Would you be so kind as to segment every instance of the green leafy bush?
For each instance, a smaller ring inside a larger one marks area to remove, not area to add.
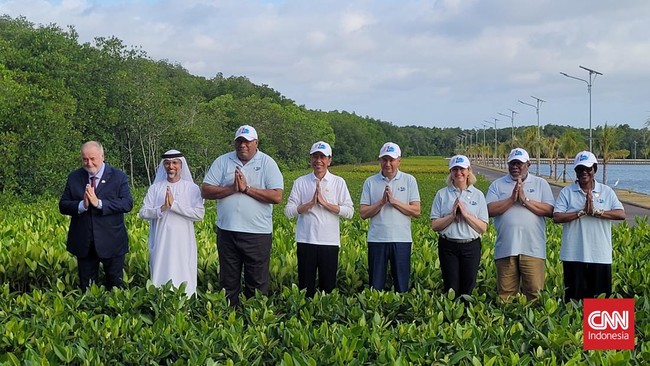
[[[365,240],[368,223],[357,216],[341,224],[342,243],[337,291],[310,299],[297,289],[297,270],[294,236],[295,223],[286,219],[279,204],[274,211],[274,238],[271,264],[272,294],[244,300],[242,309],[231,309],[218,283],[218,265],[214,228],[214,203],[208,202],[207,217],[196,225],[199,255],[199,283],[197,297],[185,298],[182,290],[169,287],[156,288],[148,282],[147,224],[133,212],[126,216],[131,246],[125,267],[128,289],[107,291],[95,286],[83,293],[76,289],[76,261],[65,249],[68,219],[58,213],[56,198],[41,198],[30,204],[18,203],[6,204],[0,212],[0,324],[0,361],[4,364],[214,364],[247,365],[272,364],[295,365],[455,364],[466,365],[566,364],[617,365],[650,363],[649,279],[650,225],[640,218],[633,228],[622,222],[613,229],[615,297],[634,297],[636,305],[636,346],[634,351],[582,351],[582,306],[577,303],[563,304],[562,266],[558,258],[562,227],[549,222],[546,288],[537,302],[528,302],[522,295],[506,305],[497,300],[493,255],[494,229],[491,225],[483,238],[483,252],[477,287],[472,297],[463,302],[443,292],[437,253],[437,238],[430,228],[428,215],[434,193],[443,186],[447,171],[444,159],[405,159],[402,168],[417,177],[422,198],[422,216],[413,223],[412,289],[405,294],[367,289],[367,258]],[[334,167],[333,171],[346,179],[354,201],[358,202],[364,178],[380,170],[378,165]],[[287,196],[293,179],[305,172],[286,173]],[[145,191],[135,191],[137,209]],[[484,191],[489,183],[481,178],[477,184]]]

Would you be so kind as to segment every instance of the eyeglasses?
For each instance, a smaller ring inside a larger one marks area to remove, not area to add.
[[[590,173],[593,169],[593,167],[587,167],[580,165],[576,167],[575,168],[574,170],[579,173],[586,172]]]

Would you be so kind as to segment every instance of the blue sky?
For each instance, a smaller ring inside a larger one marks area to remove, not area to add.
[[[227,76],[242,75],[259,84],[266,84],[309,109],[343,110],[403,125],[473,128],[496,116],[499,127],[510,126],[510,120],[498,113],[510,114],[509,109],[516,110],[515,125],[536,124],[535,108],[520,104],[518,99],[535,105],[532,95],[546,100],[540,111],[541,123],[568,124],[588,128],[589,98],[586,83],[561,76],[560,71],[588,80],[589,74],[580,65],[602,72],[594,81],[592,91],[592,126],[626,123],[640,129],[650,116],[650,38],[646,27],[650,22],[650,2],[643,0],[610,1],[606,0],[541,0],[537,1],[495,0],[388,1],[298,0],[271,1],[257,0],[138,0],[134,1],[44,0],[0,0],[0,13],[15,17],[20,15],[37,24],[73,25],[84,42],[99,36],[116,36],[128,45],[141,46],[151,57],[181,64],[192,74],[211,77],[220,72]]]

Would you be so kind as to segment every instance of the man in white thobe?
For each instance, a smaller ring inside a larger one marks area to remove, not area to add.
[[[157,169],[155,181],[149,188],[138,217],[149,220],[150,226],[148,241],[150,260],[151,281],[156,286],[161,286],[170,281],[176,287],[180,287],[181,283],[186,283],[185,292],[189,297],[196,292],[197,282],[197,246],[193,222],[202,220],[204,216],[204,206],[199,187],[194,182],[183,154],[176,150],[169,150],[162,156],[162,160]]]

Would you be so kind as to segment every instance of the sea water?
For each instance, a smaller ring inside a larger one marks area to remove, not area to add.
[[[614,188],[629,190],[641,193],[650,194],[650,165],[608,165],[606,169],[607,171],[607,185]],[[566,177],[567,181],[574,181],[576,176],[572,163],[567,163],[566,170]],[[541,174],[545,177],[549,175],[550,169],[549,164],[540,164],[540,168]],[[602,164],[599,164],[596,176],[596,180],[602,183]],[[560,182],[562,179],[563,164],[560,162],[558,165],[558,178]],[[537,167],[533,159],[529,171],[534,174],[537,172]]]

